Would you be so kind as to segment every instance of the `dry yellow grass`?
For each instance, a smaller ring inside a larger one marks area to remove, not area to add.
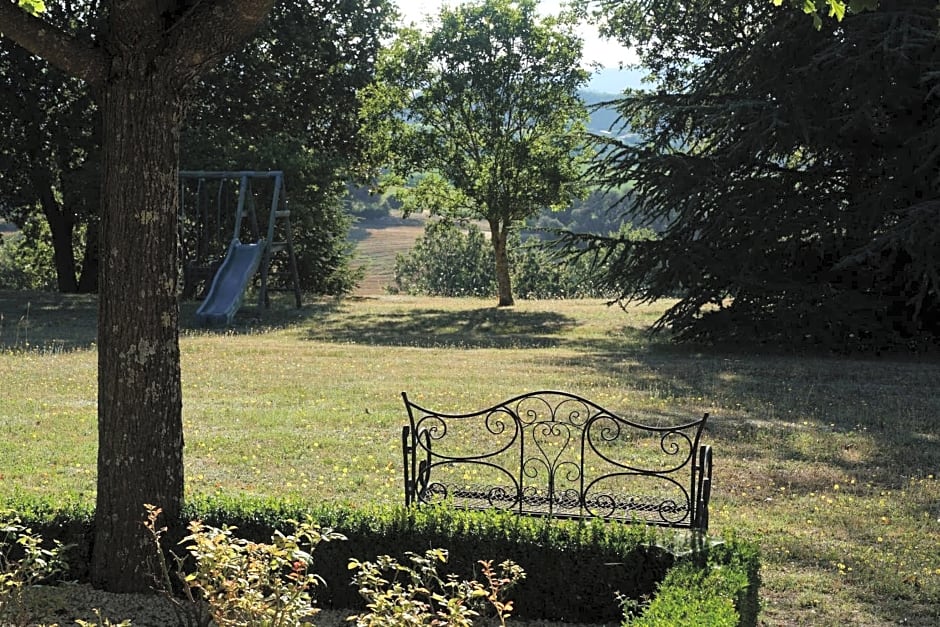
[[[417,215],[405,220],[396,212],[386,218],[362,221],[353,230],[350,237],[355,246],[356,261],[353,266],[365,268],[365,276],[353,294],[357,296],[375,296],[385,294],[388,286],[394,284],[394,268],[396,257],[399,253],[406,253],[423,233],[426,219],[423,215]]]

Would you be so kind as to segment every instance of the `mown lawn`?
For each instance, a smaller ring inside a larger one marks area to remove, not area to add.
[[[763,551],[762,623],[769,625],[940,625],[940,364],[935,357],[858,358],[677,347],[643,332],[665,305],[620,310],[597,301],[522,302],[512,309],[496,310],[491,301],[397,297],[317,301],[298,311],[279,305],[260,321],[248,310],[229,331],[185,330],[182,344],[187,480],[188,493],[256,494],[315,501],[400,502],[400,428],[405,419],[400,391],[429,407],[460,409],[482,406],[531,388],[558,388],[584,395],[616,410],[685,418],[711,412],[705,440],[716,449],[711,529],[717,535],[731,530],[759,541]],[[41,495],[53,501],[93,499],[96,437],[96,368],[94,302],[91,298],[0,292],[0,499],[20,494]],[[183,319],[191,320],[193,305],[186,305]]]

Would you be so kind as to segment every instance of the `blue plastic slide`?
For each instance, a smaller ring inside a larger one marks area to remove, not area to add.
[[[264,242],[245,244],[233,239],[222,265],[213,279],[209,292],[196,313],[197,325],[208,326],[230,324],[241,305],[244,293],[262,258],[265,246]]]

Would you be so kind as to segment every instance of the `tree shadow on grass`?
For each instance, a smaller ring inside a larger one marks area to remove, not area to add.
[[[270,307],[258,307],[254,295],[245,298],[242,306],[235,315],[231,323],[207,326],[199,323],[196,313],[202,302],[197,300],[185,301],[181,303],[180,314],[180,328],[182,333],[188,335],[207,335],[236,336],[255,335],[308,324],[328,316],[342,307],[342,300],[325,298],[303,303],[301,307],[297,308],[292,294],[273,294]]]
[[[940,410],[935,381],[940,381],[940,364],[930,358],[917,359],[905,356],[894,359],[854,358],[815,354],[799,355],[742,347],[735,351],[653,343],[626,356],[605,350],[591,351],[566,362],[580,369],[590,369],[676,408],[688,408],[688,419],[700,410],[711,412],[705,438],[718,445],[716,459],[726,455],[758,460],[774,470],[772,480],[809,492],[831,483],[830,476],[848,476],[889,489],[901,488],[910,477],[927,476],[940,467],[940,423],[935,419]]]
[[[371,312],[353,315],[346,314],[340,317],[323,317],[306,332],[309,340],[389,346],[410,346],[426,348],[454,347],[459,348],[545,348],[558,346],[561,342],[559,335],[576,324],[575,319],[554,312],[527,312],[490,307],[470,310],[452,311],[428,308],[386,313]]]
[[[53,353],[94,348],[97,337],[97,298],[93,295],[66,295],[49,292],[0,290],[0,350],[52,352]]]
[[[0,290],[0,350],[56,353],[95,348],[97,340],[97,295],[60,294],[51,292]],[[247,299],[231,324],[217,327],[200,327],[197,323],[195,313],[201,303],[197,301],[183,301],[180,308],[180,329],[182,334],[253,335],[290,327],[327,316],[342,305],[337,299],[322,299],[296,308],[292,296],[277,294],[272,297],[271,307],[259,309],[253,300]],[[126,324],[135,324],[132,319]]]
[[[882,512],[893,519],[903,512],[907,527],[895,521],[902,547],[935,545],[927,521],[938,520],[940,495],[935,477],[940,463],[940,398],[936,394],[940,363],[931,358],[854,358],[815,354],[798,355],[741,346],[736,351],[654,343],[625,355],[596,349],[565,361],[575,367],[618,381],[626,389],[640,390],[638,406],[641,410],[663,406],[678,422],[711,412],[702,441],[714,447],[714,489],[711,503],[720,510],[730,503],[759,499],[762,515],[776,521],[820,517],[808,534],[797,534],[786,550],[808,557],[792,559],[811,570],[831,550],[826,527],[858,514],[858,527],[869,529],[880,522],[863,518],[865,513]],[[914,588],[898,585],[911,599],[910,605],[890,604],[870,610],[886,624],[896,624],[917,613],[918,603],[936,613],[939,605]],[[868,554],[863,535],[843,559],[847,562]],[[817,504],[825,511],[828,498],[832,515],[815,513]],[[734,514],[726,522],[735,524]]]
[[[818,354],[803,355],[743,346],[732,350],[691,345],[678,345],[655,340],[628,352],[608,350],[600,344],[573,358],[565,357],[566,364],[620,381],[625,388],[631,388],[676,408],[688,408],[688,419],[700,410],[712,413],[705,433],[714,441],[730,443],[739,457],[768,460],[788,468],[794,465],[825,466],[837,471],[892,487],[903,484],[905,476],[927,475],[940,466],[940,425],[936,420],[940,406],[935,390],[940,377],[940,364],[935,359],[900,356],[895,359],[852,358]]]

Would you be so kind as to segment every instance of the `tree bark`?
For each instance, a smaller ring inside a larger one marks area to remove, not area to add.
[[[177,521],[183,497],[183,447],[177,288],[177,235],[179,134],[186,86],[253,32],[275,0],[130,0],[109,3],[107,26],[93,38],[79,39],[26,13],[8,0],[0,0],[0,33],[67,72],[88,82],[97,95],[103,122],[103,155],[99,237],[98,403],[99,439],[97,496],[91,578],[98,587],[117,592],[148,591],[152,582],[148,560],[155,552],[143,530],[144,503],[161,507],[169,521]]]
[[[169,521],[178,519],[183,496],[183,453],[181,385],[178,338],[177,267],[176,241],[179,128],[182,114],[181,93],[159,76],[130,76],[108,84],[99,96],[104,125],[102,213],[100,226],[99,331],[99,434],[96,530],[91,569],[94,585],[114,592],[147,591],[153,583],[148,558],[154,549],[142,525],[145,502],[160,507]]]
[[[78,280],[78,293],[85,294],[97,293],[98,289],[99,265],[98,259],[99,249],[98,224],[96,220],[92,219],[87,226],[85,242],[85,249],[82,260],[81,269],[81,273]]]
[[[53,249],[53,259],[56,272],[57,288],[60,293],[75,293],[78,289],[75,258],[73,247],[74,220],[69,214],[65,212],[53,196],[52,190],[44,185],[41,194],[42,209],[50,230]]]
[[[491,240],[494,250],[498,298],[498,307],[514,306],[511,283],[510,270],[507,247],[508,239],[508,229],[499,222],[490,220]]]
[[[54,263],[56,271],[57,283],[57,288],[60,293],[77,293],[78,287],[75,258],[73,247],[73,241],[74,223],[68,217],[60,215],[51,218],[47,213],[52,240]]]

